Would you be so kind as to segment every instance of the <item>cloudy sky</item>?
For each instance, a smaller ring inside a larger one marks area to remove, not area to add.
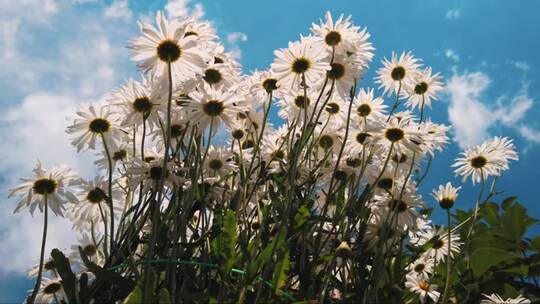
[[[12,215],[15,202],[7,199],[7,188],[16,184],[19,177],[28,174],[38,158],[47,166],[65,162],[87,178],[93,173],[92,156],[76,154],[65,135],[66,117],[71,115],[77,104],[103,101],[108,92],[130,77],[137,77],[137,72],[126,47],[127,41],[138,33],[136,20],[151,18],[157,10],[164,10],[171,16],[194,14],[211,21],[216,27],[225,46],[239,58],[246,72],[256,69],[265,69],[273,60],[273,50],[282,47],[302,33],[307,34],[310,26],[329,10],[334,14],[351,14],[356,25],[367,26],[377,52],[372,67],[361,86],[373,86],[372,78],[382,58],[390,56],[392,51],[410,50],[435,70],[443,74],[447,85],[446,92],[430,113],[434,121],[452,124],[452,143],[443,155],[438,156],[423,190],[425,194],[439,184],[450,180],[456,183],[449,166],[462,148],[494,135],[514,137],[521,158],[501,180],[500,187],[508,195],[517,195],[535,217],[540,218],[540,209],[537,205],[540,150],[540,71],[540,41],[537,36],[540,23],[536,13],[540,8],[539,1],[478,0],[474,1],[364,1],[326,0],[264,1],[114,0],[0,0],[0,114],[0,191],[0,302],[21,301],[33,283],[25,278],[25,270],[37,260],[42,223],[41,216],[32,217],[25,213]],[[48,248],[64,247],[75,237],[63,219],[53,219],[49,231]],[[460,201],[461,207],[470,207],[475,193],[471,187],[465,186]]]

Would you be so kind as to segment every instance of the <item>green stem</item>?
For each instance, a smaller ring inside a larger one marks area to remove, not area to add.
[[[451,216],[450,209],[447,209],[448,230],[448,246],[447,261],[446,278],[442,301],[443,304],[446,303],[446,299],[447,299],[450,280],[451,268]]]
[[[108,175],[108,200],[110,212],[110,239],[109,237],[110,243],[110,250],[112,253],[114,246],[114,213],[112,193],[112,176],[113,172],[112,161],[109,149],[106,140],[105,135],[101,134],[108,161],[108,166],[109,170]]]
[[[33,304],[39,290],[41,284],[42,272],[43,270],[44,254],[46,242],[48,222],[48,208],[47,195],[45,195],[44,198],[44,223],[42,241],[40,257],[40,262],[39,266],[38,273],[33,291],[27,302]]]

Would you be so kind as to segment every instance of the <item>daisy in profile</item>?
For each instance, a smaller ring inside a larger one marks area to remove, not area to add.
[[[436,290],[438,286],[429,283],[428,279],[415,276],[411,276],[407,275],[405,285],[411,291],[419,295],[421,303],[425,303],[428,297],[435,303],[437,302],[440,296],[440,292]]]
[[[436,150],[441,152],[449,140],[447,133],[450,129],[450,127],[443,124],[437,124],[432,122],[428,119],[427,121],[422,122],[419,126],[424,139],[423,148],[423,152],[427,153],[433,157]]]
[[[458,192],[461,188],[461,187],[456,188],[452,186],[452,185],[449,181],[445,186],[441,185],[439,187],[437,190],[433,190],[432,194],[439,204],[443,209],[449,209],[453,207],[455,203],[457,198]]]
[[[122,126],[140,126],[145,120],[150,130],[155,127],[159,127],[159,111],[166,109],[166,95],[158,82],[152,79],[143,79],[142,83],[131,79],[111,95],[111,102],[121,108]]]
[[[390,95],[399,93],[400,97],[413,88],[418,77],[418,70],[420,66],[418,59],[414,58],[411,52],[403,52],[399,58],[396,53],[392,53],[392,57],[389,61],[386,57],[383,61],[383,67],[377,71],[376,83],[380,84],[380,88],[384,89],[384,94]]]
[[[39,292],[38,292],[34,302],[37,303],[58,303],[67,302],[67,297],[63,289],[62,282],[60,279],[55,279],[43,278],[41,282]]]
[[[170,63],[172,72],[176,80],[186,80],[200,74],[205,65],[205,61],[201,56],[205,52],[200,48],[198,35],[186,35],[189,20],[181,21],[178,19],[167,20],[162,13],[158,11],[156,17],[157,28],[145,22],[139,22],[140,30],[142,35],[132,40],[130,47],[135,53],[131,60],[140,62],[139,67],[145,72],[151,72],[159,77],[165,76],[168,69],[167,67]]]
[[[376,122],[382,122],[387,106],[383,104],[384,100],[380,97],[374,97],[373,89],[369,88],[366,90],[362,88],[357,95],[353,100],[353,110],[355,121],[358,123],[366,123],[375,121]]]
[[[289,42],[288,48],[274,51],[276,58],[274,62],[271,66],[271,70],[280,83],[280,87],[284,90],[293,89],[298,89],[305,86],[310,87],[316,85],[323,79],[326,72],[331,69],[328,59],[329,53],[319,44],[314,43],[313,38],[308,37],[296,42]],[[304,77],[306,83],[302,82]]]
[[[230,150],[221,147],[217,147],[211,146],[208,151],[208,153],[204,162],[204,171],[208,176],[219,177],[223,177],[235,171],[237,168],[236,164],[234,163],[233,154]]]
[[[59,277],[58,271],[54,259],[50,257],[45,260],[44,261],[43,266],[43,270],[44,272],[48,272],[50,276],[55,277]],[[38,276],[40,264],[39,266],[39,263],[33,266],[27,273],[29,278],[35,278]]]
[[[501,172],[508,169],[510,160],[518,160],[518,156],[515,150],[512,140],[507,138],[495,137],[495,138],[488,140],[480,145],[472,147],[461,153],[462,157],[457,158],[452,166],[457,168],[454,171],[456,175],[462,175],[464,181],[470,176],[474,184],[486,179],[490,176],[499,176]]]
[[[530,304],[531,302],[530,300],[525,298],[521,295],[520,295],[516,298],[508,298],[505,300],[500,296],[497,294],[492,293],[491,295],[485,294],[482,295],[486,298],[479,303],[484,304]]]
[[[76,112],[78,117],[74,119],[73,124],[67,127],[66,132],[74,137],[71,142],[77,148],[77,152],[89,149],[95,149],[98,136],[108,145],[122,136],[121,131],[116,126],[116,122],[109,109],[109,106],[103,106],[96,110],[92,104],[86,109],[82,107]]]
[[[432,74],[432,71],[431,67],[426,67],[423,71],[419,72],[414,84],[409,90],[408,95],[408,99],[405,104],[407,106],[413,109],[417,107],[421,108],[425,106],[431,108],[431,104],[432,100],[437,100],[437,94],[441,92],[443,88],[442,77],[440,73]]]
[[[68,202],[76,203],[76,197],[68,187],[73,186],[78,178],[76,174],[70,169],[63,165],[54,167],[49,171],[43,168],[41,162],[38,161],[36,166],[33,171],[34,176],[21,178],[22,183],[16,187],[9,190],[9,198],[20,194],[21,198],[14,212],[19,212],[25,208],[29,208],[32,215],[37,207],[43,212],[46,200],[48,207],[57,215],[63,216],[64,205]]]
[[[233,126],[233,121],[239,112],[245,108],[241,106],[241,104],[243,97],[233,91],[224,90],[220,87],[214,87],[204,84],[198,91],[194,91],[190,96],[191,100],[185,105],[186,109],[186,119],[189,119],[192,125],[196,124],[200,126],[199,131],[202,132],[212,123],[212,133],[215,134],[220,123],[223,122],[229,127]]]
[[[209,22],[193,17],[191,17],[185,22],[185,26],[184,37],[192,36],[196,36],[200,40],[204,42],[209,41],[215,40],[217,37],[215,30]]]

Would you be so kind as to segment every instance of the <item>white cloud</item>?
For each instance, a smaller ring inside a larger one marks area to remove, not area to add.
[[[239,41],[243,42],[247,41],[248,38],[246,34],[241,32],[234,32],[227,35],[227,41],[232,44],[234,44],[238,42]]]
[[[132,18],[132,13],[128,5],[128,1],[126,0],[115,0],[110,6],[105,9],[104,13],[105,17],[115,19],[124,19],[128,20]]]
[[[192,16],[196,18],[200,18],[204,16],[205,12],[203,6],[199,3],[192,4],[192,0],[169,0],[167,4],[165,5],[165,9],[168,15],[173,18],[176,17],[183,17]]]
[[[540,143],[540,131],[536,130],[533,129],[527,126],[522,125],[519,127],[519,131],[521,135],[522,136],[526,139],[535,143]]]
[[[460,58],[459,56],[454,50],[450,49],[446,49],[445,52],[445,56],[450,59],[454,61],[455,62],[459,62]]]
[[[539,133],[531,127],[523,127],[523,121],[528,110],[530,110],[534,102],[528,95],[526,83],[524,84],[517,94],[510,98],[503,96],[499,97],[496,104],[492,106],[485,104],[482,100],[491,80],[487,74],[480,72],[475,72],[459,74],[454,71],[454,74],[447,83],[446,90],[449,95],[450,105],[448,109],[449,119],[455,129],[454,139],[461,148],[480,143],[484,139],[489,136],[489,129],[499,123],[509,128],[517,130],[525,139],[534,140]]]
[[[487,130],[493,122],[489,109],[479,101],[480,94],[486,89],[490,82],[488,75],[478,72],[460,75],[455,74],[448,82],[446,88],[450,96],[451,103],[448,110],[449,118],[453,125],[455,132],[455,139],[462,148],[470,145],[479,143],[482,139],[487,136]]]
[[[27,96],[17,107],[8,109],[0,123],[1,127],[0,140],[3,144],[2,155],[2,164],[0,175],[4,178],[3,182],[11,187],[17,184],[19,176],[27,176],[39,158],[47,168],[59,163],[65,163],[83,176],[88,177],[94,172],[91,155],[85,154],[77,154],[75,150],[71,145],[65,131],[67,125],[66,116],[72,116],[77,103],[82,102],[75,97],[38,93]],[[0,273],[7,275],[11,272],[20,273],[24,271],[34,263],[39,255],[42,231],[42,214],[38,212],[32,218],[27,211],[17,214],[12,214],[16,202],[12,201],[0,205],[1,238],[0,255],[2,259],[0,266]],[[61,248],[70,245],[75,239],[75,234],[71,229],[71,225],[65,220],[51,214],[47,242],[47,254],[53,248],[57,247]]]
[[[83,15],[78,10],[82,8],[68,1],[36,0],[0,0],[0,87],[5,93],[0,98],[0,109],[3,113],[0,123],[0,140],[3,146],[0,152],[1,193],[5,198],[7,188],[16,185],[20,176],[28,176],[38,158],[48,167],[60,163],[65,163],[86,177],[90,177],[94,169],[92,154],[77,154],[64,130],[68,122],[65,116],[73,116],[76,106],[82,103],[101,100],[107,92],[118,85],[118,74],[134,69],[124,44],[137,30],[137,26],[126,18],[125,13],[118,13],[114,28],[103,12],[107,10],[103,4],[95,10],[86,10]],[[0,273],[7,275],[12,272],[20,274],[33,264],[38,256],[42,230],[42,219],[37,212],[33,218],[26,212],[14,215],[15,200],[7,200],[0,204],[0,253],[1,258]],[[74,238],[71,226],[67,221],[51,215],[47,251],[54,247],[69,245]],[[124,2],[120,0],[111,6]],[[62,29],[61,35],[57,32]]]
[[[524,72],[528,71],[531,67],[530,66],[527,62],[519,61],[512,61],[512,60],[508,62],[513,65],[515,68]]]
[[[445,16],[448,19],[456,19],[460,18],[461,14],[461,11],[458,9],[454,9],[447,11],[447,12]]]

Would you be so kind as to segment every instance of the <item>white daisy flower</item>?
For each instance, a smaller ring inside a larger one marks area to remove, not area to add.
[[[73,124],[67,127],[66,132],[74,137],[71,142],[76,147],[78,152],[89,149],[95,149],[96,145],[96,138],[101,137],[109,145],[123,135],[120,130],[116,126],[116,122],[110,111],[110,106],[101,106],[97,112],[93,105],[91,105],[86,109],[82,107],[75,113],[79,116],[73,120]]]
[[[350,97],[349,96],[352,88],[357,80],[359,79],[361,72],[360,66],[356,64],[354,56],[340,55],[336,55],[330,65],[331,69],[327,72],[327,76],[330,82],[334,81],[334,89],[338,94],[344,98]]]
[[[277,78],[280,83],[280,90],[298,89],[305,86],[309,87],[317,85],[323,79],[326,72],[331,69],[328,59],[328,52],[319,44],[313,43],[313,39],[303,38],[300,42],[289,42],[288,48],[274,51],[276,58],[271,67],[272,72]],[[305,84],[303,84],[302,78],[305,78]]]
[[[384,88],[384,93],[390,95],[399,93],[400,97],[412,89],[418,76],[418,68],[420,67],[419,60],[413,57],[412,52],[403,52],[398,59],[397,54],[393,53],[391,60],[384,59],[383,62],[384,67],[379,69],[377,72],[376,83],[380,84],[380,88]]]
[[[156,158],[147,162],[143,162],[138,159],[134,159],[133,163],[128,168],[126,174],[129,179],[129,184],[135,189],[142,181],[143,185],[142,191],[144,195],[146,193],[151,189],[156,189],[161,179],[163,172],[163,160],[160,158]],[[170,188],[181,183],[182,179],[175,174],[176,166],[173,162],[168,162],[166,168],[164,186]]]
[[[449,131],[450,127],[443,124],[432,123],[430,119],[419,124],[420,129],[424,139],[423,144],[423,152],[430,154],[433,158],[435,151],[442,151],[445,145],[448,143],[449,139],[446,133]]]
[[[76,244],[71,246],[70,260],[81,261],[79,247],[81,247],[83,252],[89,260],[95,263],[98,263],[98,259],[100,255],[99,249],[100,243],[100,239],[94,240],[86,233],[82,233],[78,240]],[[85,265],[80,265],[83,266]]]
[[[110,220],[110,209],[108,201],[108,180],[100,176],[97,176],[88,181],[80,179],[79,184],[80,190],[77,195],[78,203],[73,205],[71,208],[71,215],[74,228],[79,231],[90,231],[92,222],[95,229],[99,228],[103,222],[108,223]],[[114,208],[121,211],[121,206],[118,204],[122,202],[122,193],[115,182],[113,180],[112,194],[112,198],[115,203]]]
[[[281,99],[277,101],[277,104],[280,108],[277,115],[291,123],[295,120],[295,119],[302,122],[306,119],[310,119],[312,115],[316,118],[315,105],[317,101],[318,97],[318,93],[307,89],[307,94],[304,93],[304,90],[301,89],[297,90],[292,90],[285,93]],[[318,104],[322,104],[323,101],[319,100]]]
[[[39,160],[33,171],[34,176],[21,178],[22,183],[14,188],[9,190],[9,198],[19,194],[21,197],[14,212],[18,212],[28,207],[32,216],[37,206],[42,213],[46,198],[48,207],[57,215],[63,216],[64,204],[68,202],[76,203],[76,198],[68,187],[73,186],[78,176],[70,169],[65,165],[53,167],[49,172],[43,168]]]
[[[426,259],[421,257],[417,259],[406,267],[407,268],[405,269],[409,271],[408,275],[412,276],[416,276],[418,278],[422,278],[427,279],[433,272],[434,264],[434,260],[432,259]]]
[[[199,131],[200,132],[204,131],[212,122],[213,127],[212,133],[214,134],[222,121],[229,127],[233,126],[233,121],[239,112],[245,108],[241,106],[241,102],[244,96],[240,96],[236,92],[227,90],[225,91],[220,88],[216,88],[205,84],[196,91],[195,91],[189,95],[191,100],[185,105],[186,109],[186,119],[189,119],[191,125],[196,124],[200,126]]]
[[[431,108],[431,104],[432,100],[437,100],[437,94],[441,92],[443,88],[442,76],[438,73],[432,75],[432,71],[431,67],[427,67],[421,72],[419,72],[414,84],[407,93],[408,95],[408,99],[405,104],[407,106],[413,109],[417,107],[422,108],[423,106],[427,106]]]
[[[448,231],[441,228],[435,231],[432,230],[420,235],[420,240],[418,243],[418,245],[422,246],[429,242],[431,246],[427,251],[422,254],[422,257],[427,258],[432,258],[438,263],[444,260],[449,253],[448,238]],[[450,256],[453,259],[455,254],[459,254],[462,243],[459,236],[456,232],[452,231],[451,235]]]
[[[437,302],[440,296],[440,292],[436,290],[438,286],[429,283],[426,279],[415,276],[406,276],[406,280],[405,285],[411,291],[419,295],[421,303],[425,303],[428,297],[435,303]]]
[[[130,47],[136,54],[132,58],[133,61],[140,61],[139,67],[146,72],[150,71],[155,75],[159,77],[164,77],[167,72],[167,67],[170,62],[171,67],[171,71],[176,80],[185,80],[191,78],[200,73],[205,65],[205,61],[201,56],[208,57],[200,47],[198,35],[186,35],[188,27],[189,20],[182,22],[179,19],[167,20],[159,10],[156,16],[157,29],[148,23],[144,22],[139,22],[139,24],[142,35],[132,40]]]
[[[49,257],[44,260],[43,267],[42,271],[45,273],[49,273],[52,277],[59,277],[55,262],[53,258]],[[33,266],[32,267],[28,272],[27,274],[29,278],[37,278],[39,271],[40,263],[39,265],[39,262]]]
[[[232,152],[226,148],[218,147],[211,146],[208,151],[204,164],[204,172],[210,176],[216,176],[223,177],[237,170],[237,166],[234,162],[234,156]]]
[[[319,123],[320,122],[336,129],[345,126],[347,117],[348,106],[342,97],[338,93],[334,91],[326,103],[319,119]],[[320,110],[320,107],[322,104],[318,106],[317,114]],[[324,97],[325,99],[328,97]]]
[[[51,303],[60,303],[68,301],[67,296],[63,289],[62,283],[60,279],[55,279],[43,278],[41,282],[39,290],[34,301],[36,303],[41,303],[46,304]]]
[[[379,136],[376,137],[379,144],[386,149],[393,145],[394,151],[400,153],[403,151],[421,152],[422,150],[423,139],[422,137],[423,133],[419,131],[417,126],[411,121],[398,116],[393,116],[386,124],[384,128],[380,132]]]
[[[320,39],[320,43],[329,49],[334,48],[338,53],[353,52],[357,50],[361,50],[364,52],[371,52],[373,49],[367,39],[370,37],[365,28],[360,32],[360,27],[354,26],[350,20],[351,16],[344,18],[344,15],[340,15],[338,19],[334,22],[331,14],[327,11],[325,15],[326,21],[320,20],[320,24],[312,24],[311,30],[314,35]],[[373,55],[366,54],[366,65]]]
[[[210,23],[206,21],[200,20],[194,17],[190,17],[189,19],[185,21],[185,28],[184,37],[192,36],[196,36],[199,40],[204,41],[211,41],[216,39],[217,37],[215,30]]]
[[[108,142],[110,155],[111,157],[113,173],[114,172],[118,163],[126,164],[131,160],[133,147],[130,146],[129,143],[123,142],[118,143],[113,141],[112,144]],[[98,168],[100,170],[108,170],[108,156],[106,150],[102,148],[102,152],[96,155],[98,158],[94,163]]]
[[[440,184],[438,190],[433,190],[432,194],[439,204],[443,209],[448,209],[452,208],[456,201],[459,189],[461,189],[461,187],[456,188],[452,186],[452,185],[449,181],[445,186],[441,185]]]
[[[279,94],[277,90],[279,88],[279,84],[276,76],[271,73],[273,72],[269,71],[255,71],[249,76],[246,79],[247,90],[252,94],[256,96],[260,103],[268,103],[268,96],[271,92],[273,97],[279,97]]]
[[[159,127],[159,110],[165,110],[167,102],[163,87],[153,79],[149,80],[144,78],[142,82],[140,82],[130,79],[111,96],[111,102],[120,107],[122,114],[122,126],[136,126],[141,125],[145,120],[150,131],[155,127]]]
[[[358,94],[354,97],[353,102],[352,116],[356,122],[360,124],[365,123],[372,122],[379,123],[385,120],[384,119],[385,109],[388,107],[382,103],[385,101],[380,97],[374,97],[373,89],[371,88],[366,89],[361,89]]]
[[[456,175],[462,175],[464,182],[470,175],[474,184],[486,179],[490,176],[499,176],[501,172],[508,169],[509,160],[518,160],[518,157],[511,139],[496,137],[489,140],[480,145],[469,148],[460,154],[464,156],[456,159],[452,167],[457,167],[454,171]]]
[[[210,86],[223,87],[224,89],[229,88],[240,81],[240,75],[238,75],[237,71],[233,69],[228,65],[224,63],[209,63],[204,69],[201,76],[203,81],[210,85]]]
[[[500,296],[497,294],[492,293],[491,295],[483,294],[483,296],[487,299],[483,299],[480,303],[483,304],[530,304],[531,302],[530,300],[525,298],[521,295],[520,295],[516,298],[508,298],[505,300]]]

